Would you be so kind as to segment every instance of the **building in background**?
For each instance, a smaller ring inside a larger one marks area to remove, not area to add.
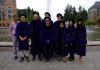
[[[95,2],[95,4],[90,7],[88,11],[88,18],[94,20],[98,17],[100,17],[100,2]]]
[[[0,27],[9,27],[10,24],[12,20],[14,14],[15,16],[16,14],[16,0],[0,0]]]

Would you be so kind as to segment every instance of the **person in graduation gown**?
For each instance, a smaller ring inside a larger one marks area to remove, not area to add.
[[[78,48],[77,53],[79,56],[79,62],[82,62],[82,56],[86,56],[86,46],[87,42],[86,35],[86,28],[82,21],[82,19],[78,20],[78,26],[77,24],[78,32]]]
[[[62,60],[62,57],[64,57],[65,48],[64,47],[66,46],[63,46],[63,41],[64,37],[63,39],[65,28],[65,24],[62,20],[62,22],[60,22],[57,32],[57,49],[56,47],[57,50],[58,60]]]
[[[52,29],[53,29],[51,18],[47,17],[44,19],[44,23],[43,28],[41,32],[41,41],[43,44],[42,48],[43,46],[43,55],[47,62],[48,61],[49,61],[52,56],[53,53],[52,49],[53,50],[52,46],[53,40],[53,33]]]
[[[57,48],[57,40],[58,42],[57,38],[58,34],[57,32],[59,28],[60,23],[63,22],[62,17],[63,19],[62,14],[59,13],[55,16],[57,17],[57,21],[54,22],[53,26],[53,30],[55,38],[54,45],[53,43],[54,53],[55,57],[56,56],[58,51]]]
[[[69,22],[69,28],[68,28],[70,31],[70,38],[69,36],[70,40],[70,43],[68,47],[68,53],[70,54],[69,59],[70,61],[74,61],[75,57],[74,54],[76,53],[77,49],[77,27],[76,29],[74,25],[75,23],[75,22],[72,18]]]
[[[42,21],[41,23],[40,17],[38,12],[34,12],[33,14],[33,18],[34,18],[32,22],[31,20],[30,27],[31,36],[30,34],[31,40],[31,53],[33,57],[33,62],[35,59],[37,54],[39,58],[39,60],[42,60],[41,56],[42,54],[42,49],[40,43],[40,33],[41,27]]]
[[[26,20],[26,16],[25,15],[21,15],[20,17],[21,19],[20,23],[17,24],[16,30],[16,34],[15,35],[17,36],[19,43],[19,50],[21,53],[21,58],[20,62],[23,62],[26,57],[26,59],[29,63],[30,59],[29,61],[29,37],[30,33],[29,24],[24,20]]]
[[[67,22],[66,27],[64,31],[63,40],[63,61],[66,62],[68,58],[68,48],[70,45],[70,31],[69,26],[69,22]]]
[[[62,19],[62,14],[58,13],[57,15],[57,19],[59,19],[54,23],[53,27],[55,28],[53,29],[55,33],[54,32],[55,36],[54,34],[55,38],[55,41],[54,46],[55,44],[54,48],[55,46],[54,50],[55,48],[55,52],[58,57],[58,60],[61,61],[63,56],[63,38],[65,27],[65,23]]]

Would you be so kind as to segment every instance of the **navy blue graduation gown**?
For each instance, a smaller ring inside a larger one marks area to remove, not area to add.
[[[70,43],[72,44],[76,44],[77,42],[77,28],[74,27],[74,25],[70,27],[69,26],[70,32]]]
[[[63,56],[63,50],[64,50],[63,46],[64,48],[63,43],[63,39],[65,27],[63,28],[58,28],[57,33],[57,45],[56,50],[57,48],[57,54],[61,56]]]
[[[86,29],[84,25],[82,24],[80,24],[78,28],[78,47],[77,54],[81,56],[85,56],[86,54],[86,46],[87,42],[86,37]]]
[[[58,47],[57,49],[58,43],[58,38],[57,40],[58,35],[58,31],[60,23],[64,21],[55,21],[53,25],[54,38],[54,41],[53,46],[55,55],[56,54],[58,54]]]
[[[26,22],[21,22],[17,24],[16,30],[16,34],[15,34],[17,37],[19,41],[19,50],[29,50],[29,39],[28,41],[30,33],[29,24]],[[27,37],[26,40],[22,41],[20,40],[19,36],[24,37],[26,36]]]
[[[31,36],[30,34],[31,40],[31,52],[34,57],[35,57],[35,56],[37,53],[40,58],[41,56],[41,52],[40,39],[40,34],[42,27],[42,21],[40,20],[33,20],[30,24],[30,30]]]
[[[68,38],[69,42],[68,51],[71,55],[72,54],[76,53],[77,49],[77,28],[76,28],[73,26],[75,25],[71,26],[67,29],[71,32],[69,33],[70,37]]]
[[[63,56],[67,56],[69,51],[68,48],[70,45],[70,29],[69,28],[65,28],[63,38]]]
[[[54,41],[53,39],[54,39],[53,33],[52,29],[53,31],[52,26],[48,27],[46,27],[44,26],[41,32],[41,40],[42,44],[43,52],[42,52],[44,57],[47,59],[49,59],[53,54],[53,50],[52,45]],[[49,40],[49,43],[46,42]]]
[[[64,40],[64,44],[70,44],[70,29],[69,28],[65,28],[63,39],[64,39],[63,42]]]

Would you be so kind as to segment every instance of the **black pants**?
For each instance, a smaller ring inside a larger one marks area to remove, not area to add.
[[[52,47],[50,43],[46,43],[44,46],[44,50],[42,51],[44,51],[43,56],[44,54],[45,59],[50,59],[52,55]]]
[[[62,57],[68,56],[68,45],[67,47],[63,46],[62,47]]]
[[[74,54],[76,53],[77,49],[77,45],[75,44],[69,44],[68,49],[70,55],[70,59],[73,59],[74,61]]]
[[[35,58],[37,54],[40,60],[42,54],[41,52],[42,50],[41,51],[41,47],[39,43],[40,42],[35,42],[31,44],[31,53],[34,59]]]

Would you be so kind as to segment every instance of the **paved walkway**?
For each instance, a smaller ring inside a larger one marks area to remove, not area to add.
[[[77,57],[76,55],[76,60],[73,62],[67,61],[69,62],[65,63],[61,62],[63,61],[59,62],[55,59],[49,62],[41,61],[39,61],[37,60],[33,62],[32,60],[30,63],[27,63],[26,61],[22,63],[19,62],[19,60],[15,60],[13,59],[13,55],[12,48],[6,48],[6,49],[4,48],[0,48],[0,65],[0,70],[100,70],[100,46],[95,46],[93,47],[87,47],[87,55],[88,56],[84,57],[84,61],[83,64],[78,63],[77,61]],[[1,51],[2,49],[4,50],[2,51]]]

